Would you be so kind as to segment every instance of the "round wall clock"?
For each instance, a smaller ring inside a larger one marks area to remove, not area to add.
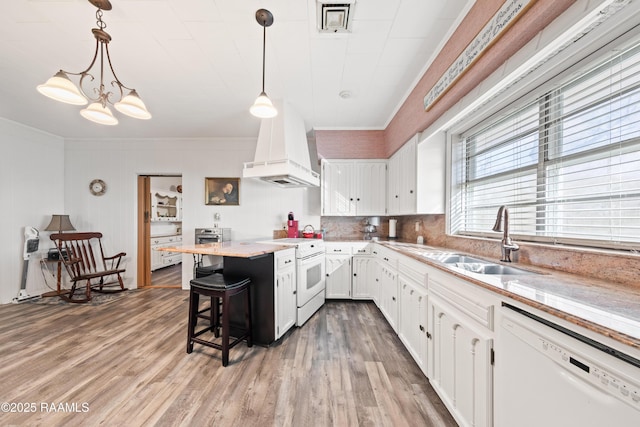
[[[99,196],[103,195],[106,191],[106,185],[104,181],[100,179],[95,179],[90,183],[89,187],[91,194],[96,195],[94,196]]]

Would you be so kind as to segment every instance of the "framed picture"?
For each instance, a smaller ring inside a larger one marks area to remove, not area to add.
[[[205,180],[205,205],[221,205],[239,206],[239,195],[240,187],[239,189],[240,178],[211,178],[207,177]]]

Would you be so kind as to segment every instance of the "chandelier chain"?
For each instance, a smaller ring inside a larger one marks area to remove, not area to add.
[[[96,12],[96,19],[97,19],[96,23],[98,27],[102,30],[104,30],[107,26],[107,24],[102,20],[103,12],[100,8]]]

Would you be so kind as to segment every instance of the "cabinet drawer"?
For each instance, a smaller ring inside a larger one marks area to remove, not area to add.
[[[398,263],[398,254],[391,250],[380,246],[375,247],[375,254],[376,258],[384,264],[394,269],[397,269]]]
[[[355,255],[371,255],[372,251],[371,245],[369,244],[363,244],[365,245],[359,244],[354,244],[352,247],[352,254]]]
[[[173,246],[175,243],[182,242],[182,236],[180,235],[175,235],[173,236],[167,236],[151,237],[150,240],[151,245],[166,245]]]
[[[295,257],[292,253],[291,255],[282,256],[277,259],[277,269],[279,270],[285,268],[290,267],[295,265]]]
[[[163,256],[162,260],[162,264],[165,265],[169,265],[176,264],[180,262],[182,257],[181,254],[175,254],[167,253],[167,255]]]
[[[428,293],[439,298],[459,310],[459,311],[488,329],[493,331],[494,306],[493,304],[473,298],[473,295],[468,293],[466,289],[455,289],[445,285],[429,276],[428,285]]]
[[[413,282],[426,290],[427,286],[428,269],[425,265],[418,261],[402,256],[398,264],[398,269],[400,274],[412,280]]]
[[[325,254],[334,254],[351,255],[351,245],[346,242],[336,242],[332,243],[325,243]]]

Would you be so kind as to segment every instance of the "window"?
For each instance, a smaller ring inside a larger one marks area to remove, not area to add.
[[[490,236],[499,206],[506,205],[510,212],[510,231],[520,239],[604,247],[628,247],[640,244],[640,44],[630,49],[611,54],[609,59],[569,82],[550,90],[508,115],[482,123],[464,134],[453,144],[452,187],[450,202],[451,230],[454,234]]]

